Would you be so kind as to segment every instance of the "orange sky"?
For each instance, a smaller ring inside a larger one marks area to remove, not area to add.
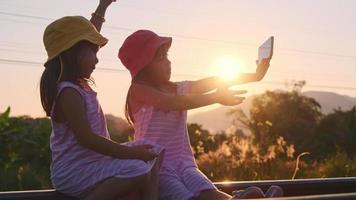
[[[109,44],[100,51],[98,69],[92,74],[96,81],[99,100],[105,113],[110,113],[122,117],[125,97],[130,81],[129,74],[117,59],[117,50],[128,35],[138,29],[149,29],[167,36],[173,36],[173,43],[169,53],[172,64],[172,80],[195,79],[216,74],[214,70],[218,59],[229,57],[242,64],[246,72],[254,72],[258,46],[270,35],[275,35],[275,54],[271,63],[271,67],[265,78],[264,82],[244,85],[238,88],[249,89],[249,94],[260,93],[268,89],[285,89],[284,82],[294,80],[307,80],[306,90],[319,90],[335,92],[356,97],[356,81],[354,77],[356,70],[356,15],[354,11],[356,0],[305,0],[295,1],[273,0],[252,0],[248,1],[236,0],[169,0],[119,0],[109,8],[102,33],[110,39]],[[88,17],[96,6],[97,0],[56,1],[34,0],[26,1],[18,0],[0,2],[0,21],[2,29],[0,33],[0,113],[8,106],[12,106],[12,115],[44,116],[39,99],[39,79],[43,70],[42,64],[46,57],[42,41],[43,30],[52,20],[67,15],[83,15]],[[109,68],[114,70],[101,70]],[[203,111],[199,109],[193,112]]]

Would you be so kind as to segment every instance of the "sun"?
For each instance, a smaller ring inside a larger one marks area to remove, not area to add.
[[[218,76],[227,81],[231,81],[237,78],[242,71],[243,66],[241,62],[238,58],[232,56],[226,55],[227,56],[222,56],[216,59],[213,67],[214,71],[213,73]]]

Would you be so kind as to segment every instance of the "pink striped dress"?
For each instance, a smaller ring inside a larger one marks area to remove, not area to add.
[[[51,175],[51,180],[54,187],[59,191],[70,196],[82,198],[96,186],[100,182],[110,177],[127,178],[139,176],[148,173],[152,168],[154,162],[147,163],[141,160],[125,159],[117,159],[97,153],[80,145],[75,138],[71,129],[67,123],[59,123],[53,120],[53,106],[51,115],[52,127],[52,131],[50,141],[50,147],[52,152]],[[58,94],[65,88],[73,88],[81,95],[85,103],[86,112],[86,116],[90,125],[92,132],[102,137],[110,139],[103,112],[98,102],[96,92],[92,91],[88,91],[83,89],[77,85],[70,82],[60,82],[58,88]],[[143,143],[141,140],[136,143],[128,143],[124,145],[132,146],[138,143]]]
[[[190,144],[187,128],[187,111],[173,111],[165,112],[148,105],[144,105],[141,109],[133,114],[134,118],[135,140],[147,140],[165,148],[162,164],[160,170],[160,199],[175,199],[180,200],[189,199],[198,195],[202,190],[213,189],[217,189],[206,176],[198,170]],[[189,84],[188,80],[183,82],[177,82],[177,95],[186,95],[189,91]]]

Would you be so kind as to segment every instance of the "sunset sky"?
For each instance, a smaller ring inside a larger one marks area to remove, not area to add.
[[[306,80],[307,84],[303,91],[312,90],[328,91],[356,97],[356,0],[245,0],[119,0],[109,7],[102,32],[109,40],[108,45],[101,49],[98,56],[99,62],[93,74],[99,99],[105,113],[123,116],[123,109],[127,90],[130,83],[130,76],[128,72],[117,58],[117,51],[127,36],[138,29],[150,29],[162,35],[174,37],[169,54],[172,65],[172,80],[191,80],[218,74],[216,68],[233,64],[244,72],[254,72],[258,46],[273,34],[275,38],[275,50],[270,69],[262,82],[243,85],[237,88],[248,89],[250,95],[264,92],[265,90],[286,89],[285,82],[296,80]],[[67,15],[82,15],[89,18],[100,0],[13,0],[9,1],[1,0],[0,5],[0,113],[11,105],[13,115],[30,115],[34,117],[44,116],[39,100],[39,81],[46,56],[42,40],[44,28],[53,20]],[[199,109],[193,112],[203,111]]]

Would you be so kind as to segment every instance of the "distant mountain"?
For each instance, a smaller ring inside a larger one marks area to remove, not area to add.
[[[203,128],[213,131],[225,130],[231,126],[232,118],[225,114],[232,108],[223,106],[218,108],[208,111],[195,114],[188,116],[188,123],[197,123],[203,125]],[[356,98],[338,94],[337,93],[317,91],[308,91],[303,93],[303,95],[313,98],[320,103],[321,107],[321,111],[325,114],[331,113],[335,109],[348,110],[355,106],[356,106]],[[245,114],[249,115],[249,110],[252,104],[253,95],[252,97],[247,97],[245,101],[241,104],[236,107],[243,110]]]
[[[308,92],[303,92],[304,95],[313,98],[319,102],[322,107],[322,111],[325,115],[326,114],[333,112],[334,109],[349,110],[354,106],[356,106],[356,98],[348,96],[330,92],[312,91],[306,91]]]
[[[244,113],[248,115],[249,114],[249,110],[252,104],[253,95],[252,97],[247,97],[244,102],[237,106],[232,107],[226,106],[222,106],[218,108],[210,110],[205,112],[201,112],[196,114],[190,115],[188,115],[188,122],[191,123],[197,123],[203,125],[203,128],[212,131],[226,130],[227,128],[231,127],[232,121],[232,117],[228,115],[228,112],[232,110],[237,108],[242,109]]]
[[[203,125],[203,128],[207,129],[211,131],[225,130],[231,126],[232,117],[227,116],[227,112],[233,108],[239,108],[243,110],[245,114],[249,115],[249,110],[252,104],[252,100],[255,96],[247,97],[243,103],[235,107],[227,107],[223,106],[209,111],[197,113],[192,115],[188,115],[188,122],[193,123],[197,123]],[[330,92],[314,91],[303,92],[304,95],[315,99],[319,102],[322,107],[322,112],[325,114],[331,113],[335,109],[349,110],[354,106],[356,106],[356,98],[335,93]],[[109,130],[114,134],[122,133],[130,129],[130,125],[123,118],[114,116],[110,114],[106,114],[106,118]]]

